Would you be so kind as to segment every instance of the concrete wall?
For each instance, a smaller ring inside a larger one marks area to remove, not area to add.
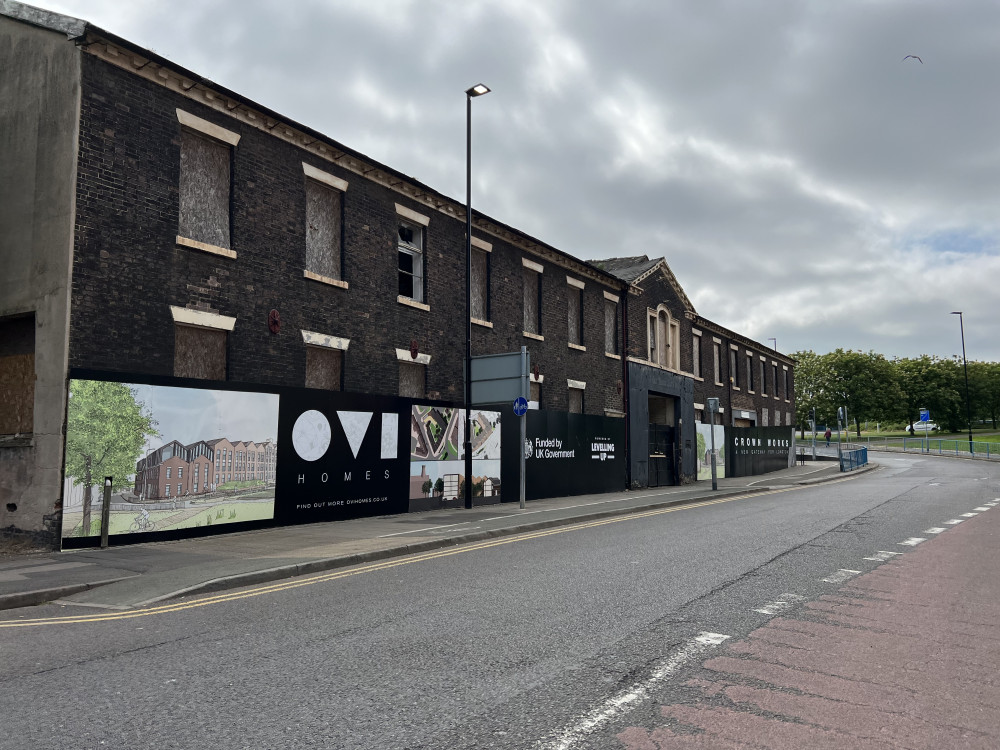
[[[35,381],[33,434],[17,439],[0,439],[0,533],[27,533],[58,542],[66,384],[70,274],[74,232],[75,194],[80,87],[79,52],[64,35],[0,16],[0,153],[0,269],[0,318],[35,313]]]

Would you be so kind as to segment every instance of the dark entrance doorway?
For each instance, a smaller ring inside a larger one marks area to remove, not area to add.
[[[650,393],[648,397],[649,421],[649,446],[648,483],[649,487],[670,486],[677,484],[676,438],[675,434],[676,416],[676,397]]]
[[[649,426],[649,445],[648,486],[652,487],[669,486],[676,484],[675,456],[676,456],[674,427],[669,425],[651,424]]]

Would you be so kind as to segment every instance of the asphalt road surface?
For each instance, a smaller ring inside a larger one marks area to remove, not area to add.
[[[50,606],[0,612],[0,748],[628,748],[1000,747],[998,712],[1000,641],[987,627],[998,615],[987,590],[999,567],[988,555],[991,534],[1000,538],[1000,467],[963,460],[881,455],[882,469],[848,480],[656,511],[452,548],[129,612]]]

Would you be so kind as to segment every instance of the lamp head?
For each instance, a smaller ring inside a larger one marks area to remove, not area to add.
[[[490,92],[492,90],[484,84],[480,83],[466,90],[467,96],[471,97],[475,97],[483,95]]]
[[[956,314],[961,316],[963,312],[959,311],[954,311],[949,313],[950,314]]]

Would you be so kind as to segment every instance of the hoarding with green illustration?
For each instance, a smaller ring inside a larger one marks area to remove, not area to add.
[[[697,451],[696,460],[698,480],[710,480],[712,476],[711,466],[712,450],[712,430],[715,430],[716,477],[720,478],[725,476],[725,427],[721,425],[713,425],[697,423],[696,428]]]
[[[100,535],[104,477],[112,477],[109,535],[140,534],[273,519],[279,398],[278,394],[161,386],[74,378],[69,385],[62,537],[66,539]]]

